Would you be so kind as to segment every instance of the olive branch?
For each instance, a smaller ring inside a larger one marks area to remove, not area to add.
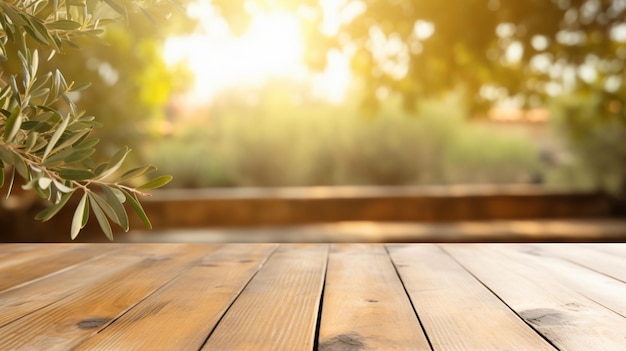
[[[90,136],[92,130],[100,125],[96,118],[78,110],[71,94],[89,88],[89,83],[77,84],[66,81],[61,71],[39,72],[40,52],[47,52],[48,61],[67,46],[80,49],[74,40],[79,37],[88,37],[99,41],[106,25],[126,18],[129,10],[139,10],[151,16],[143,6],[177,5],[171,1],[57,0],[17,0],[0,2],[0,61],[4,62],[19,59],[21,67],[20,74],[6,74],[0,66],[0,188],[8,183],[7,197],[11,194],[16,175],[24,180],[24,189],[34,191],[42,198],[49,200],[51,204],[36,216],[38,220],[47,221],[57,214],[76,193],[81,197],[74,213],[70,231],[71,240],[75,239],[93,213],[106,237],[113,240],[110,222],[118,225],[125,231],[129,231],[129,222],[125,204],[129,204],[149,229],[151,224],[138,198],[149,195],[146,191],[164,186],[171,180],[171,176],[156,177],[137,187],[127,185],[130,180],[142,179],[157,169],[150,165],[140,166],[122,173],[123,165],[130,151],[127,147],[123,147],[106,162],[96,164],[92,157],[99,140]],[[5,167],[9,176],[5,180]]]

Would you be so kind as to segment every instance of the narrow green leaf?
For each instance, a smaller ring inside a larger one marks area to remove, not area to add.
[[[95,215],[98,222],[103,232],[108,239],[112,241],[113,240],[113,236],[112,232],[111,227],[103,211],[98,204],[94,199],[93,194],[89,194],[89,200],[92,210]]]
[[[36,131],[31,131],[28,135],[25,144],[25,151],[28,152],[34,147],[37,142],[39,133],[35,132]]]
[[[66,193],[74,191],[74,189],[64,184],[63,184],[55,179],[53,179],[53,182],[57,190],[63,193]]]
[[[91,197],[95,200],[107,216],[107,217],[111,219],[112,222],[121,226],[121,220],[118,215],[116,211],[113,209],[112,204],[111,204],[103,199],[102,197],[97,194],[93,193],[91,193]]]
[[[47,24],[48,28],[56,29],[61,30],[65,30],[69,31],[74,30],[81,28],[81,24],[77,22],[70,20],[60,20]]]
[[[14,163],[15,163],[13,154],[10,149],[0,146],[0,160],[2,160],[5,164],[14,165]]]
[[[39,213],[35,218],[36,220],[40,220],[44,222],[49,220],[55,215],[63,208],[70,198],[73,192],[69,193],[65,193],[58,202],[48,207]]]
[[[62,178],[68,180],[85,180],[92,179],[96,176],[95,175],[94,173],[88,170],[76,169],[67,169],[63,168],[65,169],[58,169],[57,174]]]
[[[86,82],[73,87],[70,91],[74,92],[81,91],[82,91],[90,87],[93,84],[90,82]]]
[[[84,149],[91,148],[92,148],[99,143],[100,140],[96,138],[92,138],[94,139],[89,139],[82,142],[75,147],[78,148]]]
[[[21,114],[19,108],[15,108],[7,119],[7,120],[4,126],[4,140],[7,142],[11,142],[18,132],[22,124],[23,119]]]
[[[71,135],[66,138],[59,141],[61,142],[53,148],[50,152],[49,155],[53,154],[58,151],[73,144],[78,141],[83,137],[88,134],[91,133],[91,130],[83,130],[83,131],[70,134]]]
[[[21,103],[21,99],[20,92],[18,88],[16,79],[14,75],[11,75],[9,79],[11,88],[13,92],[13,97],[17,100],[20,105]]]
[[[47,145],[43,155],[42,160],[45,160],[46,158],[53,149],[56,144],[67,127],[68,123],[69,124],[70,117],[69,115],[64,118],[59,126],[50,139]]]
[[[36,77],[33,83],[31,90],[35,91],[44,88],[50,79],[53,73],[49,72],[47,74]]]
[[[130,204],[131,206],[140,218],[144,223],[148,229],[152,229],[152,225],[144,210],[135,195],[125,190],[122,190],[127,200]]]
[[[33,27],[24,27],[25,31],[32,37],[37,41],[47,46],[51,44],[51,39],[47,30],[45,26],[39,22],[33,20]]]
[[[159,188],[169,183],[173,178],[173,177],[168,175],[164,175],[156,178],[136,188],[139,190],[149,190]]]
[[[41,97],[45,95],[49,94],[50,90],[49,88],[42,88],[44,89],[33,90],[31,94],[31,98],[36,98]]]
[[[122,204],[126,202],[126,198],[123,192],[117,188],[111,187],[108,188],[114,193],[114,194]]]
[[[29,179],[30,177],[27,164],[26,163],[22,156],[18,154],[15,152],[13,152],[14,164],[15,168],[20,176],[25,179]]]
[[[61,95],[62,98],[66,103],[69,107],[73,115],[76,115],[76,106],[75,104],[67,94],[63,93]]]
[[[83,218],[81,224],[81,228],[84,228],[86,225],[88,221],[89,217],[89,202],[86,202],[85,205],[85,209],[83,214]]]
[[[35,131],[39,133],[44,133],[52,129],[53,125],[45,122],[40,122],[34,121],[30,120],[32,121],[24,121],[22,124],[22,129],[27,130],[31,130]]]
[[[47,140],[42,139],[38,139],[37,143],[36,143],[30,151],[32,152],[30,153],[35,153],[40,151],[42,149],[47,145]]]
[[[108,166],[108,162],[103,162],[96,167],[94,172],[96,175],[100,175]]]
[[[73,216],[71,227],[71,240],[74,240],[78,235],[81,229],[84,227],[83,222],[84,215],[86,210],[87,198],[87,192],[82,196]]]
[[[65,158],[69,156],[73,150],[71,148],[67,148],[63,150],[54,154],[49,157],[43,162],[42,161],[42,165],[49,168],[58,166],[64,163],[65,162]]]
[[[111,188],[107,186],[103,186],[102,189],[104,193],[106,201],[111,207],[117,216],[120,226],[126,233],[129,229],[129,223],[127,214],[122,202],[116,194],[115,190],[119,191],[119,190]]]
[[[42,0],[44,1],[37,2],[35,6],[33,11],[33,15],[36,15],[41,11],[48,5],[48,1],[46,0]]]
[[[147,174],[156,170],[155,166],[150,165],[146,165],[144,166],[135,168],[130,170],[125,173],[120,177],[119,181],[122,181],[138,177]]]
[[[66,17],[68,20],[71,19],[72,15],[71,8],[71,4],[70,0],[65,0],[65,6],[66,10],[65,13]]]
[[[60,85],[61,89],[62,87],[62,91],[66,91],[68,87],[67,83],[64,76],[63,75],[59,69],[58,68],[55,72],[55,74],[59,77]]]
[[[59,74],[57,74],[58,71],[53,74],[52,88],[51,92],[54,99],[58,98],[61,90]]]
[[[0,187],[1,189],[4,184],[4,178],[5,180],[4,171],[4,166],[3,162],[0,161]]]
[[[31,75],[34,77],[35,77],[38,70],[39,64],[39,59],[38,50],[34,50],[32,54],[30,70]]]
[[[126,157],[131,150],[127,147],[123,147],[112,157],[108,164],[106,169],[102,173],[98,175],[98,179],[104,179],[116,172],[122,165]]]
[[[73,150],[71,154],[66,157],[64,161],[67,165],[68,164],[79,162],[89,157],[95,153],[95,149],[91,148],[92,149],[81,149]]]
[[[62,118],[58,112],[56,110],[42,106],[36,106],[46,111],[32,118],[32,121],[37,122],[43,122],[52,123],[54,124],[61,120]]]
[[[8,16],[15,25],[22,26],[26,26],[27,24],[25,20],[20,16],[18,12],[13,9],[9,4],[5,3],[5,1],[1,1],[3,2],[0,2],[0,6]]]

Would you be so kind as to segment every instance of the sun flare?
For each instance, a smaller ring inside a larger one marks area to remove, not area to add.
[[[296,15],[286,12],[254,12],[249,29],[242,35],[236,36],[231,32],[226,22],[208,2],[197,2],[190,5],[188,9],[189,16],[200,19],[201,27],[192,35],[167,38],[164,49],[164,60],[171,65],[184,62],[195,76],[195,84],[190,94],[191,99],[198,103],[208,103],[221,91],[235,87],[249,87],[260,86],[270,78],[274,77],[287,78],[300,82],[308,82],[311,86],[314,95],[332,102],[338,102],[342,99],[351,78],[347,59],[337,52],[329,53],[328,67],[325,72],[315,74],[309,71],[303,62],[305,46],[300,29],[300,21]]]

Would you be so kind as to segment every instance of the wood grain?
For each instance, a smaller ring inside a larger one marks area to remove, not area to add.
[[[626,283],[626,249],[626,245],[622,244],[612,244],[610,252],[614,252],[616,254],[610,254],[585,246],[561,244],[544,244],[540,245],[535,245],[527,250],[535,250],[545,256],[559,257],[614,278]],[[604,250],[610,250],[606,246]],[[621,250],[622,255],[618,255]]]
[[[324,293],[319,339],[319,351],[350,350],[431,350],[408,298],[383,245],[363,244],[337,244],[331,246]]]
[[[0,244],[0,281],[6,288],[0,292],[0,350],[320,350],[324,351],[343,350],[436,350],[626,350],[626,285],[624,279],[626,244],[337,244],[330,247],[325,244],[197,244],[16,244]]]
[[[626,318],[598,304],[559,282],[555,274],[544,269],[531,260],[519,258],[512,247],[502,246],[496,251],[497,245],[445,245],[444,249],[448,252],[486,285],[530,325],[542,334],[560,349],[576,351],[603,350],[626,350],[626,340],[624,332],[626,328]]]
[[[390,254],[429,338],[435,350],[555,350],[552,346],[530,328],[502,302],[451,258],[435,245],[425,244],[413,244],[409,245],[388,245]]]
[[[105,329],[73,350],[199,350],[225,311],[276,247],[271,244],[252,245],[230,245],[211,253],[177,278],[142,301]]]
[[[271,257],[230,308],[209,339],[202,350],[253,350],[257,351],[268,350],[309,350],[313,348],[317,318],[327,260],[328,244],[291,244],[281,246]]]
[[[0,247],[0,269],[5,265],[7,260],[12,260],[16,258],[20,254],[31,252],[37,250],[44,250],[44,246],[30,243],[3,243]],[[65,246],[69,248],[71,246],[67,245]]]
[[[0,329],[0,350],[69,350],[102,329],[111,321],[129,309],[173,278],[185,267],[197,259],[218,247],[214,245],[179,245],[135,246],[129,249],[138,255],[149,255],[141,261],[89,286],[85,289],[29,314],[5,326]],[[23,337],[26,330],[29,337]],[[102,267],[103,271],[107,269],[106,265]]]
[[[623,316],[626,316],[626,283],[568,260],[557,257],[551,257],[550,254],[553,250],[561,251],[566,248],[561,245],[556,246],[551,244],[537,244],[532,246],[522,245],[493,246],[490,250],[496,250],[518,260],[531,262],[542,270],[552,275],[557,282]],[[576,252],[573,247],[566,247],[569,251]]]
[[[52,244],[49,246],[33,246],[35,249],[30,249],[20,250],[4,257],[0,258],[0,291],[24,283],[55,272],[61,270],[99,254],[107,250],[106,246],[93,246],[82,244]]]
[[[116,273],[120,270],[140,261],[142,257],[135,255],[125,255],[123,250],[112,248],[105,253],[55,274],[48,275],[31,283],[8,289],[0,292],[0,327],[5,325],[12,321],[53,303],[63,298],[73,294],[107,277]]]

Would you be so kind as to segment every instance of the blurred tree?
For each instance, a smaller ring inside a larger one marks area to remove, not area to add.
[[[363,101],[364,108],[374,111],[387,92],[400,93],[407,109],[413,109],[420,100],[454,90],[464,91],[472,115],[489,108],[495,102],[512,97],[523,107],[541,107],[553,97],[571,93],[592,100],[590,118],[581,119],[578,114],[565,114],[564,122],[570,136],[583,140],[585,134],[598,135],[598,129],[626,128],[626,88],[624,70],[626,59],[626,0],[459,0],[439,1],[417,0],[378,0],[308,1],[304,3],[268,0],[227,0],[215,2],[236,27],[246,25],[241,14],[257,7],[272,10],[288,10],[291,5],[303,20],[302,33],[307,42],[307,59],[311,67],[324,67],[328,50],[339,50],[350,58],[353,73],[365,79],[368,94]],[[621,190],[626,200],[626,172]],[[607,146],[603,152],[613,152],[613,147]]]
[[[624,111],[608,108],[626,94],[626,88],[621,84],[623,67],[626,59],[626,0],[452,0],[448,1],[404,0],[346,0],[334,3],[336,14],[329,10],[332,1],[308,1],[304,2],[257,0],[218,0],[214,2],[239,33],[245,29],[247,14],[255,7],[271,10],[289,10],[299,14],[303,21],[303,34],[307,41],[307,59],[312,67],[324,67],[328,50],[337,49],[350,57],[354,73],[367,79],[370,96],[364,100],[367,104],[377,104],[376,92],[382,89],[400,93],[404,98],[407,107],[413,107],[417,100],[461,88],[467,93],[474,108],[485,108],[498,99],[515,96],[525,105],[543,105],[545,98],[565,91],[580,90],[600,91],[605,95],[603,107],[625,121]]]

